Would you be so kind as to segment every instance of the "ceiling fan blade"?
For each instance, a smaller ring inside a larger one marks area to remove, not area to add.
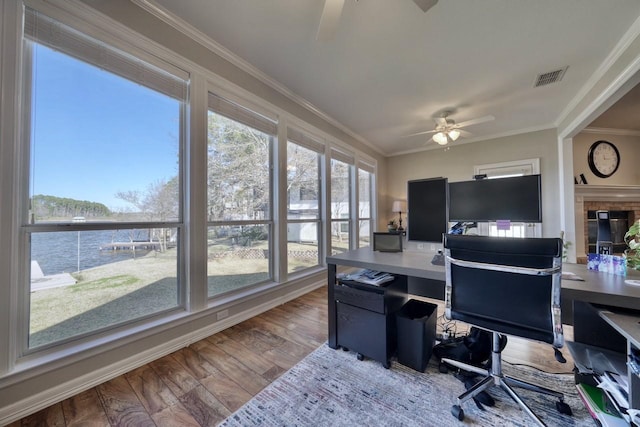
[[[427,130],[429,131],[424,131],[407,135],[404,137],[409,137],[421,135],[430,133],[434,133],[438,131],[436,130]]]
[[[416,5],[422,9],[422,11],[426,13],[426,12],[438,2],[438,0],[413,0]]]
[[[466,138],[470,138],[473,134],[469,132],[462,129],[457,129],[460,133],[460,137]]]
[[[456,123],[455,126],[457,128],[464,127],[477,124],[495,120],[495,117],[491,115],[487,115],[487,116],[480,117],[475,119],[468,120],[463,122]]]
[[[329,41],[333,36],[339,23],[344,4],[344,0],[325,0],[324,6],[316,38],[319,41]]]

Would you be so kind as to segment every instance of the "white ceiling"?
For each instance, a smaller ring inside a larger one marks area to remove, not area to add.
[[[453,110],[452,118],[459,122],[488,115],[494,116],[495,120],[466,128],[473,135],[460,143],[555,127],[575,98],[581,93],[640,14],[640,1],[634,0],[441,0],[425,14],[410,0],[346,0],[337,30],[330,41],[315,40],[324,0],[148,0],[183,20],[342,124],[387,156],[435,147],[433,143],[425,144],[430,135],[405,137],[410,134],[435,128],[434,120],[445,110]],[[569,66],[561,82],[537,88],[533,86],[537,75]],[[605,122],[598,127],[609,127]]]

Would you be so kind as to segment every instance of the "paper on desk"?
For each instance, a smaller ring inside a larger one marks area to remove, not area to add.
[[[562,281],[563,280],[584,281],[584,279],[574,273],[570,272],[562,272],[561,277]]]

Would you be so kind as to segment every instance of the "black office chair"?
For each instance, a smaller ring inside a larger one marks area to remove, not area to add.
[[[558,360],[563,361],[558,349],[563,343],[560,303],[562,252],[562,240],[555,238],[506,238],[460,235],[444,235],[446,273],[445,314],[448,319],[459,320],[492,332],[492,354],[489,367],[485,369],[455,360],[443,358],[442,362],[486,377],[457,398],[457,404],[452,407],[452,414],[461,421],[465,418],[462,404],[493,385],[498,385],[518,403],[520,407],[541,425],[545,425],[513,390],[511,385],[557,397],[556,407],[562,413],[571,415],[571,408],[565,403],[562,393],[532,384],[504,375],[501,366],[501,334],[516,336],[552,344]]]

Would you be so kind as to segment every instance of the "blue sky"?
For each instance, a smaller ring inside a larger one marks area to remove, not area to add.
[[[178,174],[179,102],[162,94],[42,46],[36,46],[34,50],[34,83],[32,121],[32,153],[31,194],[41,194],[99,202],[112,209],[133,208],[129,204],[115,197],[117,191],[144,190],[153,182],[172,178]]]

